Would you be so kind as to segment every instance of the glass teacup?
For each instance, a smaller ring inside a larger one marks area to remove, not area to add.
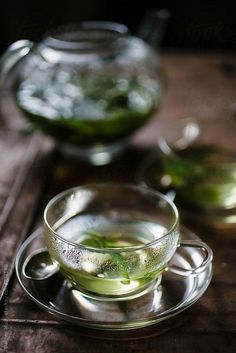
[[[70,189],[53,198],[46,207],[44,215],[44,234],[46,245],[52,259],[70,284],[82,294],[90,298],[102,300],[123,300],[137,297],[146,293],[160,284],[163,271],[170,270],[181,275],[195,275],[203,271],[212,259],[212,253],[207,245],[199,241],[188,241],[180,242],[179,219],[177,208],[165,195],[147,189],[124,184],[107,183],[105,184],[92,184]],[[175,253],[178,246],[188,246],[201,248],[206,254],[204,261],[199,267],[186,269],[169,266],[169,262]]]
[[[172,129],[166,128],[158,142],[162,157],[164,173],[163,181],[172,185],[177,191],[179,199],[185,204],[200,208],[216,210],[231,209],[236,207],[236,190],[235,186],[236,180],[236,152],[234,147],[235,133],[235,123],[231,124],[227,121],[219,121],[215,120],[211,123],[208,121],[199,121],[190,117],[189,119],[182,119],[172,124]],[[234,136],[229,136],[229,127],[226,132],[223,124],[231,126]]]
[[[235,133],[236,123],[231,119],[206,119],[184,118],[166,122],[160,131],[160,136],[157,141],[158,147],[150,157],[145,162],[139,176],[140,181],[149,187],[167,194],[174,200],[184,216],[198,224],[201,219],[201,225],[207,226],[222,231],[235,229],[236,223],[235,211],[236,207],[236,162]]]

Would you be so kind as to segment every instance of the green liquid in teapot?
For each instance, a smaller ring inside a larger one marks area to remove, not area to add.
[[[143,124],[153,113],[158,106],[161,94],[161,89],[159,84],[146,75],[121,77],[107,77],[101,74],[81,74],[74,77],[68,76],[66,72],[59,72],[55,71],[40,74],[44,77],[31,77],[20,84],[17,90],[17,100],[19,107],[23,110],[34,125],[40,128],[45,132],[64,142],[83,145],[96,145],[112,142],[119,140],[127,136]]]

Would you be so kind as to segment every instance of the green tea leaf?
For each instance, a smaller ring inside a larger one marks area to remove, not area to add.
[[[115,261],[119,270],[120,275],[126,279],[125,284],[129,284],[130,283],[129,274],[126,268],[126,264],[125,259],[120,253],[114,253],[113,252],[112,257]]]
[[[84,233],[89,237],[85,239],[80,243],[80,244],[96,248],[114,248],[114,243],[109,240],[104,236],[102,234],[95,230],[88,230]],[[110,255],[116,264],[119,271],[120,276],[126,279],[125,284],[129,284],[130,282],[129,277],[129,273],[128,273],[125,259],[123,255],[119,253],[113,252],[112,251]]]

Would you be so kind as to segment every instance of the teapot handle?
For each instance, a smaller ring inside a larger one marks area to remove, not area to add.
[[[31,41],[27,40],[19,40],[10,45],[6,51],[2,56],[0,60],[0,87],[1,87],[6,77],[9,72],[16,64],[20,59],[27,55],[33,46],[35,44]]]

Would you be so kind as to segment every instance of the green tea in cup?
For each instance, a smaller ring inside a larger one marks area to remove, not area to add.
[[[159,140],[162,163],[162,182],[176,190],[178,200],[184,204],[193,207],[209,210],[226,210],[236,207],[236,152],[228,143],[223,144],[224,140],[230,139],[228,135],[217,122],[211,122],[216,126],[212,126],[209,122],[200,123],[192,119],[184,119],[172,123],[173,133],[167,132],[168,127]],[[214,133],[214,127],[218,130]]]
[[[50,201],[45,210],[44,219],[44,236],[50,256],[66,279],[68,283],[85,296],[102,300],[121,300],[141,295],[158,286],[161,280],[162,273],[169,268],[183,275],[190,275],[195,273],[196,269],[187,270],[169,267],[169,263],[179,245],[200,247],[206,249],[205,245],[199,242],[188,244],[180,244],[178,212],[174,204],[161,194],[144,188],[127,185],[109,184],[96,184],[74,188],[60,194]],[[204,268],[205,264],[201,264],[198,271]],[[207,250],[208,261],[210,256]]]

